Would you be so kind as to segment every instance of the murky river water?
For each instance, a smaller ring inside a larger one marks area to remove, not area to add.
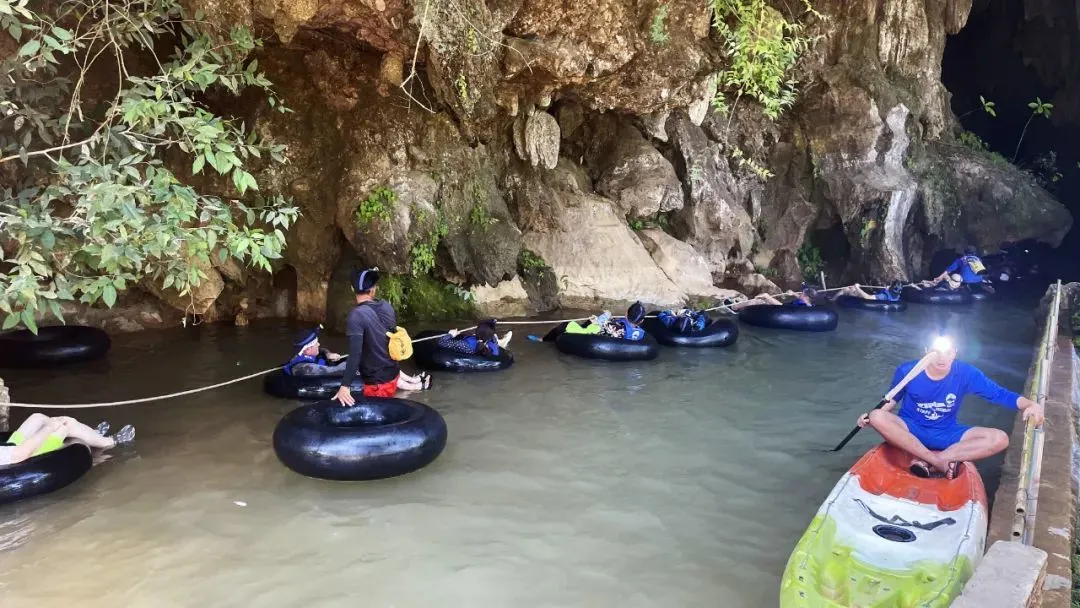
[[[388,481],[348,484],[305,479],[280,465],[269,443],[276,421],[295,404],[264,396],[258,380],[166,403],[76,412],[88,424],[107,416],[114,426],[133,421],[139,429],[135,448],[94,468],[85,478],[60,493],[0,509],[0,603],[4,608],[80,606],[166,607],[211,606],[278,607],[364,606],[373,608],[490,607],[689,607],[758,608],[776,606],[779,580],[790,550],[837,478],[876,438],[866,430],[841,454],[824,453],[851,428],[857,413],[877,403],[899,361],[919,357],[932,329],[946,323],[959,337],[962,354],[1008,388],[1021,390],[1035,334],[1029,309],[997,304],[958,312],[918,306],[895,316],[843,311],[841,328],[833,334],[807,335],[745,328],[736,347],[721,351],[665,350],[655,363],[626,365],[589,362],[558,354],[548,345],[526,342],[524,327],[515,331],[516,366],[501,374],[436,377],[437,388],[418,397],[444,414],[451,432],[447,449],[431,467]],[[265,321],[245,329],[206,327],[118,337],[108,360],[58,374],[5,374],[17,401],[76,402],[130,398],[196,387],[272,366],[288,354],[292,327]],[[1006,428],[1012,414],[970,397],[961,419]],[[982,466],[992,493],[1000,459]]]

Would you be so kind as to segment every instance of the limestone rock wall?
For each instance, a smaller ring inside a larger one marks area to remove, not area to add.
[[[921,273],[932,249],[972,243],[989,248],[1006,239],[1037,237],[1055,245],[1072,224],[1068,212],[1024,175],[950,148],[955,124],[939,74],[946,36],[964,27],[972,0],[816,0],[813,5],[823,16],[804,19],[815,44],[798,66],[800,100],[778,121],[766,120],[752,101],[743,100],[725,117],[709,106],[726,59],[703,0],[597,0],[581,4],[556,0],[190,0],[190,4],[227,23],[251,26],[268,41],[258,59],[294,114],[279,114],[257,105],[222,108],[254,124],[257,131],[289,146],[290,164],[259,175],[259,183],[290,194],[304,209],[279,272],[263,282],[214,269],[222,285],[201,312],[209,318],[230,318],[245,300],[254,315],[289,314],[310,321],[323,321],[336,273],[346,257],[391,273],[426,272],[475,293],[494,309],[519,311],[561,305],[591,307],[641,300],[657,306],[717,295],[716,285],[775,288],[759,271],[788,286],[801,280],[796,254],[814,230],[832,227],[847,240],[843,275],[829,279],[913,277]],[[541,298],[519,263],[523,248],[542,257],[556,276]],[[380,188],[394,192],[392,205],[369,205],[358,213]],[[763,181],[739,157],[751,157],[773,176]],[[661,10],[665,42],[650,34]]]

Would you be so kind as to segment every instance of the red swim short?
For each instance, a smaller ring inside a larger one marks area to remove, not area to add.
[[[395,376],[393,380],[379,384],[365,384],[363,388],[363,395],[366,397],[372,397],[389,398],[394,397],[397,391],[398,376]]]

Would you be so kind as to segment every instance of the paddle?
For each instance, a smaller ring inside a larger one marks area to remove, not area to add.
[[[885,396],[872,410],[876,410],[881,408],[895,397],[901,390],[930,364],[931,357],[937,353],[931,352],[922,358],[902,380],[892,389],[888,392]],[[839,444],[829,452],[835,452],[840,450],[846,446],[863,427],[855,426]]]

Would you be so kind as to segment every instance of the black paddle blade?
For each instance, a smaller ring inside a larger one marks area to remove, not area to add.
[[[837,452],[844,448],[855,436],[863,427],[855,426],[839,444],[828,452]],[[872,409],[875,410],[879,409],[885,405],[888,401],[883,399]]]

